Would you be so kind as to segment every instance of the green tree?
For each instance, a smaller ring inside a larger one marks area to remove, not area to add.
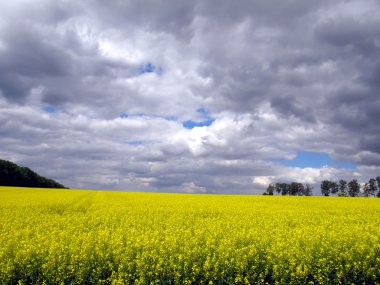
[[[275,184],[276,192],[281,193],[281,195],[285,195],[289,194],[289,185],[286,183],[277,183]]]
[[[376,179],[371,178],[371,180],[370,178],[367,184],[366,182],[367,186],[367,189],[365,189],[366,195],[371,196],[375,196],[377,190]]]
[[[363,186],[363,192],[365,197],[369,197],[370,193],[369,195],[369,186],[367,181]]]
[[[358,196],[360,192],[360,186],[357,180],[355,179],[354,179],[349,182],[348,183],[348,192],[349,196],[354,197]]]
[[[380,197],[380,176],[378,176],[376,177],[377,187],[377,197]]]
[[[289,194],[293,196],[298,195],[303,195],[303,185],[301,183],[295,182],[293,182],[289,184]]]
[[[271,184],[269,184],[266,190],[267,195],[272,195],[274,194],[275,186]]]
[[[281,188],[280,183],[276,183],[275,186],[275,191],[279,194],[280,194],[282,189]]]
[[[331,191],[330,187],[331,183],[331,181],[327,180],[323,180],[321,183],[321,187],[320,185],[322,195],[327,196],[329,196]]]
[[[307,196],[311,196],[312,194],[312,186],[311,188],[310,184],[305,184],[304,189],[304,195]]]
[[[339,189],[339,187],[337,183],[333,181],[330,181],[330,186],[329,184],[330,188],[330,192],[333,194],[334,194],[338,193]]]
[[[347,191],[347,182],[345,180],[341,179],[340,181],[339,179],[338,185],[339,183],[338,187],[339,189],[338,196],[347,196],[346,189]]]

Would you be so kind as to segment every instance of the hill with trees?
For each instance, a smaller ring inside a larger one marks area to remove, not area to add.
[[[39,175],[27,167],[21,167],[16,164],[9,161],[0,159],[0,186],[8,186],[25,187],[48,188],[67,188],[59,183],[51,179],[48,179]]]

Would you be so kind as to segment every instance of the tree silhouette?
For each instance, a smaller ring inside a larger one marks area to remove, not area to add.
[[[349,196],[354,197],[358,196],[360,192],[360,186],[357,180],[355,179],[354,179],[348,183],[348,192]]]

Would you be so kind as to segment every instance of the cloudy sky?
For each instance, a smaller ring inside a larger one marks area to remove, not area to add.
[[[186,1],[141,0],[137,1],[65,0],[15,0],[0,2],[0,157],[31,168],[42,175],[55,179],[71,188],[116,189],[147,191],[233,193],[261,193],[268,183],[296,181],[314,184],[316,195],[322,179],[357,179],[362,182],[380,174],[380,6],[376,0],[346,1],[333,0],[309,1],[299,0],[269,1]]]

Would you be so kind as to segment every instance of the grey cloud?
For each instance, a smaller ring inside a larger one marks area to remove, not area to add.
[[[366,166],[380,166],[380,157],[379,153],[368,151],[362,151],[357,155],[357,159],[360,163],[361,165]]]
[[[269,25],[276,25],[280,26],[298,21],[299,18],[304,16],[318,8],[318,4],[310,2],[298,1],[281,1],[280,3],[276,1],[267,1],[263,2],[259,1],[250,1],[246,0],[244,1],[240,1],[238,5],[229,1],[209,1],[205,2],[201,1],[199,5],[199,10],[200,14],[213,19],[216,21],[230,25],[232,22],[246,18],[252,18],[260,24]]]
[[[21,101],[26,95],[30,90],[30,80],[26,78],[20,77],[22,76],[12,74],[0,73],[0,89],[1,93],[0,93],[2,96],[7,98],[12,101]]]
[[[176,2],[158,1],[147,0],[139,1],[117,1],[111,0],[105,6],[103,1],[87,1],[87,6],[96,17],[99,20],[104,23],[106,22],[110,25],[119,29],[123,33],[128,30],[137,28],[173,34],[184,39],[189,39],[191,36],[191,31],[190,26],[194,16],[195,3],[181,0]]]
[[[377,53],[377,58],[373,58],[375,64],[371,66],[372,65],[367,66],[367,72],[361,75],[360,80],[364,83],[362,84],[367,84],[372,87],[374,92],[375,92],[380,90],[380,55],[378,54]],[[377,94],[373,94],[373,98],[375,95]],[[380,38],[379,36],[379,40],[380,42]]]
[[[27,77],[36,78],[48,76],[63,76],[70,72],[70,65],[71,61],[69,56],[60,47],[55,47],[53,43],[43,41],[42,36],[38,30],[33,31],[33,27],[23,27],[19,29],[12,28],[12,34],[6,35],[5,40],[7,44],[4,52],[0,55],[1,63],[1,68],[2,72],[7,72],[22,75]]]
[[[287,96],[289,97],[276,97],[271,100],[271,104],[274,109],[278,110],[280,114],[287,116],[293,115],[297,117],[306,122],[315,122],[315,119],[313,115],[312,110],[311,108],[308,108],[302,105],[293,97]]]
[[[376,153],[380,153],[380,148],[379,139],[376,133],[372,134],[360,139],[360,146],[362,149]]]
[[[350,53],[356,53],[356,55],[368,56],[369,55],[374,56],[378,55],[378,44],[377,42],[380,36],[380,32],[378,31],[379,19],[375,20],[359,19],[350,17],[331,19],[318,26],[315,31],[315,34],[318,40],[340,49],[341,54]]]

